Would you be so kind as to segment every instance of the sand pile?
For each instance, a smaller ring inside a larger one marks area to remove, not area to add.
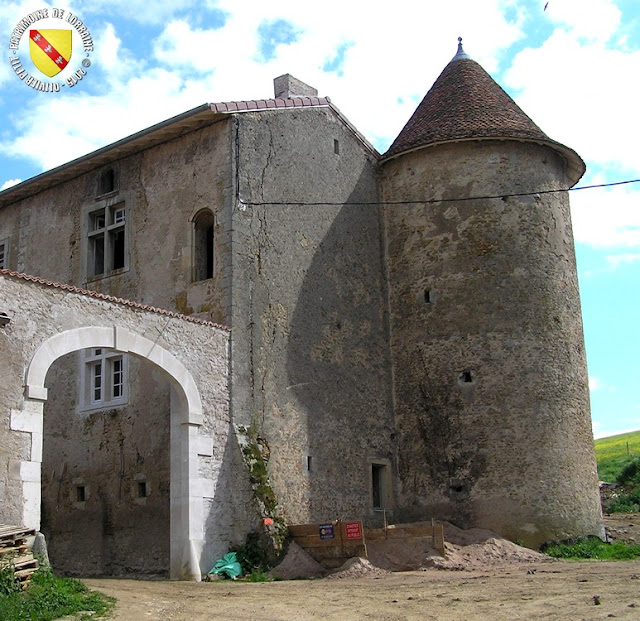
[[[348,560],[340,567],[326,577],[329,579],[359,578],[364,577],[381,577],[389,574],[390,572],[375,566],[367,559],[359,557],[355,557]]]
[[[442,556],[430,546],[431,538],[412,537],[381,540],[367,542],[367,558],[352,558],[327,577],[334,578],[381,577],[393,571],[406,571],[433,568],[447,570],[482,570],[490,567],[554,561],[549,557],[536,551],[517,545],[488,530],[478,529],[464,530],[444,522],[446,558]],[[272,576],[286,579],[323,577],[329,572],[293,541],[282,563],[268,573]]]
[[[436,555],[432,555],[426,558],[422,567],[451,570],[480,570],[490,567],[527,563],[551,562],[555,560],[543,554],[518,545],[500,537],[494,537],[480,543],[476,543],[463,546],[445,542],[446,558]]]
[[[431,547],[431,539],[412,537],[413,538],[381,540],[367,542],[367,555],[370,562],[377,567],[392,571],[404,571],[417,570],[423,567],[426,558],[438,554],[435,549]]]
[[[316,561],[303,549],[294,541],[292,541],[283,560],[279,565],[268,572],[269,577],[276,577],[285,580],[304,578],[316,578],[324,576],[328,571]]]

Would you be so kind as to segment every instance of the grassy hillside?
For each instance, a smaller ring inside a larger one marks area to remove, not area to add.
[[[640,511],[640,431],[636,431],[600,439],[595,441],[595,446],[599,477],[604,481],[618,484],[602,498],[604,513],[628,513]]]
[[[625,466],[636,458],[640,457],[640,429],[639,431],[602,438],[595,441],[595,448],[598,467],[598,471],[600,479],[607,482],[615,482],[617,477]]]

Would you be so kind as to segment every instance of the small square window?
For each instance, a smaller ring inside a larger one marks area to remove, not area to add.
[[[114,224],[123,223],[125,220],[125,209],[123,208],[118,208],[113,211],[113,222]]]
[[[105,226],[105,220],[104,211],[96,212],[96,213],[92,214],[91,221],[92,227],[91,225],[91,230],[94,231],[103,230]]]
[[[86,500],[86,490],[85,486],[79,485],[81,486],[76,486],[76,502],[85,502]]]

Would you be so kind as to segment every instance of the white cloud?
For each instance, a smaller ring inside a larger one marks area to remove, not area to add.
[[[640,160],[637,156],[636,144],[640,139],[640,124],[633,121],[637,115],[637,86],[631,76],[636,75],[640,64],[640,51],[628,52],[599,43],[588,45],[566,31],[556,31],[541,47],[525,49],[517,55],[505,77],[507,85],[518,90],[517,102],[551,138],[559,141],[576,150],[584,159],[601,165],[618,166],[636,175],[640,174]]]
[[[593,392],[596,391],[617,392],[617,388],[614,386],[606,384],[600,379],[597,377],[590,375],[588,381],[589,386],[589,390]]]
[[[636,262],[640,262],[640,253],[628,253],[624,254],[610,255],[606,257],[607,263],[611,267],[612,271],[621,265],[628,265]]]
[[[631,254],[635,254],[634,249],[640,249],[640,191],[631,190],[631,186],[617,186],[619,187],[575,191],[571,193],[571,210],[575,241],[599,248],[618,248],[632,250]]]
[[[574,36],[591,41],[606,41],[614,35],[620,23],[621,17],[621,12],[612,0],[553,0],[549,3],[546,13],[551,22],[566,29]]]
[[[512,20],[506,19],[502,12],[503,0],[462,0],[454,5],[440,3],[434,13],[433,4],[399,0],[392,11],[377,10],[369,3],[328,0],[320,5],[288,0],[273,3],[221,0],[212,6],[229,14],[221,28],[199,28],[178,18],[168,22],[157,39],[146,42],[149,53],[142,59],[126,48],[115,21],[92,29],[96,45],[93,80],[103,79],[99,68],[105,69],[103,81],[93,86],[94,95],[85,90],[40,100],[20,112],[19,138],[1,145],[9,155],[29,157],[48,169],[207,101],[273,97],[272,78],[287,72],[318,88],[321,95],[328,95],[357,127],[384,149],[397,134],[446,63],[455,54],[458,34],[470,33],[465,42],[468,51],[489,69],[495,65],[498,51],[521,37],[517,5],[513,2]],[[258,25],[277,19],[287,19],[300,33],[297,42],[277,47],[275,57],[266,63],[256,60]],[[322,67],[344,41],[351,42],[341,74],[323,72]],[[158,3],[133,1],[127,3],[126,16],[137,10],[146,16]],[[474,37],[474,33],[491,31],[492,37]],[[99,2],[90,6],[92,11],[104,5]]]
[[[5,181],[0,187],[0,191],[2,191],[9,188],[14,186],[22,182],[22,179],[12,179]]]

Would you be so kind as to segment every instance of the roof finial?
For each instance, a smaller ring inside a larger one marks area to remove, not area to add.
[[[462,45],[462,37],[458,37],[458,46],[456,55],[453,57],[452,61],[454,61],[464,59],[470,59],[470,57],[465,53],[463,48]]]

